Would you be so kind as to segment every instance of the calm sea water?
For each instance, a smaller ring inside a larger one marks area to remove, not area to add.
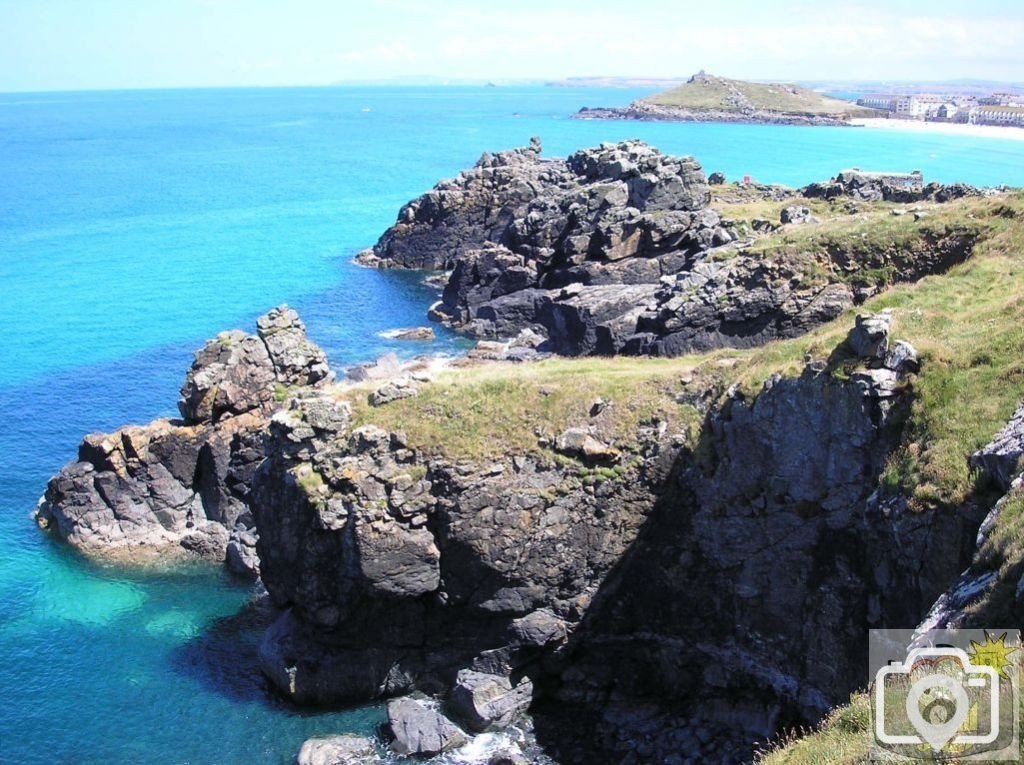
[[[297,711],[268,693],[253,663],[258,630],[238,613],[248,589],[209,569],[144,575],[95,566],[38,535],[28,516],[49,475],[74,456],[81,434],[174,414],[176,394],[193,349],[218,331],[234,327],[252,330],[255,317],[281,301],[296,306],[337,367],[386,353],[457,352],[464,344],[446,333],[431,347],[403,344],[378,337],[382,330],[423,323],[425,307],[435,296],[415,275],[371,272],[351,265],[352,254],[372,243],[405,201],[475,161],[481,152],[522,145],[538,134],[550,156],[603,141],[639,136],[669,152],[695,154],[707,170],[796,185],[824,178],[845,167],[923,171],[928,179],[1024,186],[1024,142],[847,129],[569,121],[567,116],[583,105],[620,105],[641,94],[626,90],[420,88],[414,89],[326,88],[0,95],[0,351],[0,700],[0,761],[7,763],[288,763],[305,737],[319,732],[371,730],[380,718],[380,708],[324,712]]]

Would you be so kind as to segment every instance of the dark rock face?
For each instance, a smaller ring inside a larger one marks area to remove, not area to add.
[[[556,465],[517,459],[517,466],[424,464],[399,436],[368,425],[350,432],[344,416],[315,423],[304,411],[314,399],[296,399],[293,410],[275,415],[269,457],[253,481],[252,506],[260,532],[258,544],[262,577],[275,603],[292,609],[267,635],[261,652],[266,672],[284,692],[301,701],[318,703],[393,695],[415,689],[436,690],[451,686],[460,667],[500,674],[529,661],[541,646],[565,641],[570,617],[579,614],[604,574],[616,563],[654,499],[648,489],[628,484],[608,486],[601,498],[572,489],[577,480]],[[599,509],[614,501],[622,512],[614,518]],[[644,471],[653,480],[653,464]]]
[[[361,260],[382,267],[451,269],[441,298],[427,315],[481,340],[504,341],[528,330],[547,339],[536,351],[566,355],[650,354],[668,356],[723,347],[748,347],[804,333],[870,296],[879,288],[855,283],[842,275],[870,267],[904,281],[937,272],[967,257],[974,241],[971,232],[922,233],[921,246],[869,254],[829,246],[814,252],[748,252],[732,224],[709,207],[710,191],[699,165],[693,159],[668,157],[636,140],[579,151],[564,160],[541,160],[538,146],[483,157],[476,166],[403,207],[397,222]],[[858,174],[840,174],[835,193],[857,193],[859,199],[884,181]],[[816,224],[807,206],[794,205],[782,211],[782,224]],[[763,186],[765,197],[790,196],[792,190]],[[777,225],[760,220],[756,229],[767,233]]]
[[[878,356],[878,346],[889,345],[887,326],[847,383],[830,378],[823,362],[810,365],[800,379],[770,379],[754,399],[735,395],[710,412],[698,444],[654,427],[633,451],[616,455],[584,429],[571,429],[555,439],[557,448],[581,461],[631,466],[619,477],[587,488],[569,467],[519,457],[492,465],[424,463],[400,436],[367,426],[350,432],[343,417],[316,426],[298,409],[275,416],[276,445],[256,478],[253,493],[264,582],[277,604],[292,608],[265,637],[262,659],[268,674],[285,693],[304,703],[362,699],[420,690],[448,695],[445,709],[472,731],[501,727],[537,699],[538,733],[554,753],[567,743],[565,721],[548,728],[545,707],[576,711],[598,726],[590,744],[615,750],[642,719],[680,726],[678,737],[742,756],[742,743],[772,734],[780,725],[811,723],[862,681],[860,657],[866,628],[915,622],[965,565],[978,520],[967,511],[923,516],[909,512],[898,497],[880,500],[874,491],[909,401],[907,381]],[[668,734],[651,742],[652,754],[666,753],[676,739]],[[640,712],[647,704],[660,710],[654,717]],[[878,317],[863,317],[856,335]]]
[[[142,427],[126,427],[114,433],[87,435],[79,449],[79,460],[66,466],[51,480],[37,511],[37,522],[88,554],[130,560],[169,554],[223,560],[230,546],[232,569],[253,577],[258,571],[252,518],[247,506],[253,473],[264,457],[263,440],[269,411],[274,407],[275,385],[309,385],[330,379],[322,351],[306,338],[304,329],[295,312],[283,306],[259,318],[260,337],[236,331],[219,335],[200,350],[186,378],[179,404],[185,422],[158,421]]]
[[[1011,483],[1024,466],[1021,460],[1024,455],[1024,404],[1018,407],[1005,427],[984,447],[971,455],[970,462],[972,467],[983,470],[994,479],[1004,491],[1008,490]]]

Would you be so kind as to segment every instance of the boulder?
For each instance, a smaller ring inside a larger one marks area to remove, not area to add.
[[[433,329],[429,327],[416,327],[414,328],[404,329],[389,333],[389,338],[397,340],[422,341],[432,341],[436,339],[436,335]]]
[[[388,353],[381,357],[371,364],[364,364],[352,367],[345,371],[346,378],[353,382],[362,382],[368,380],[375,380],[388,379],[400,375],[402,371],[402,365],[395,353]]]
[[[513,621],[510,628],[511,636],[515,644],[527,646],[542,647],[551,644],[559,644],[566,641],[568,634],[567,623],[549,610],[539,609]]]
[[[387,706],[388,725],[394,740],[389,744],[395,753],[402,755],[430,756],[451,750],[464,744],[469,739],[460,728],[438,711],[434,705],[409,697],[404,697],[390,701]]]
[[[567,455],[581,458],[586,461],[597,462],[608,462],[615,461],[620,454],[617,450],[596,438],[590,433],[589,429],[576,427],[568,429],[559,435],[555,442],[556,450]]]
[[[368,400],[371,405],[376,407],[390,403],[394,401],[419,395],[419,388],[408,378],[397,378],[386,383],[369,394]]]
[[[250,530],[243,527],[240,529],[236,528],[231,533],[226,549],[226,565],[231,572],[247,578],[254,579],[259,578],[259,560],[256,548],[258,536],[255,530]]]
[[[916,373],[920,371],[920,363],[916,349],[907,341],[899,340],[887,351],[884,362],[885,366],[901,375],[911,373]]]
[[[471,730],[477,732],[506,728],[529,709],[533,696],[533,683],[527,678],[522,678],[515,686],[507,676],[490,674],[464,669],[459,672],[448,702],[448,710]]]
[[[1008,491],[1011,483],[1024,466],[1020,461],[1024,454],[1024,402],[1018,407],[1004,427],[994,435],[990,442],[970,456],[970,463],[973,468],[985,471],[1004,491]]]
[[[856,317],[854,327],[850,332],[847,338],[847,343],[850,349],[858,358],[881,361],[885,359],[889,349],[889,337],[892,321],[891,313],[884,311],[878,314],[861,314]]]
[[[810,209],[805,206],[796,205],[786,207],[781,211],[780,220],[782,224],[802,224],[819,223],[818,219],[812,215]]]
[[[294,310],[283,304],[257,319],[257,331],[260,338],[265,344],[274,369],[277,381],[286,386],[309,386],[334,379],[322,350],[308,339],[304,324]]]
[[[306,739],[296,757],[296,765],[368,765],[382,761],[377,755],[374,740],[365,737],[353,735],[336,735]]]

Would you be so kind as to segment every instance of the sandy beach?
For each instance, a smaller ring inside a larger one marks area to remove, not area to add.
[[[852,125],[875,129],[884,129],[933,134],[940,134],[995,138],[1024,141],[1024,128],[1004,126],[966,124],[958,123],[923,122],[914,120],[894,119],[856,119],[851,121]]]

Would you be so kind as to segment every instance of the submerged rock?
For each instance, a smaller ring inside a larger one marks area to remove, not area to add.
[[[353,735],[336,735],[309,739],[304,742],[296,758],[296,765],[366,765],[383,761],[377,756],[375,744],[372,739]]]

